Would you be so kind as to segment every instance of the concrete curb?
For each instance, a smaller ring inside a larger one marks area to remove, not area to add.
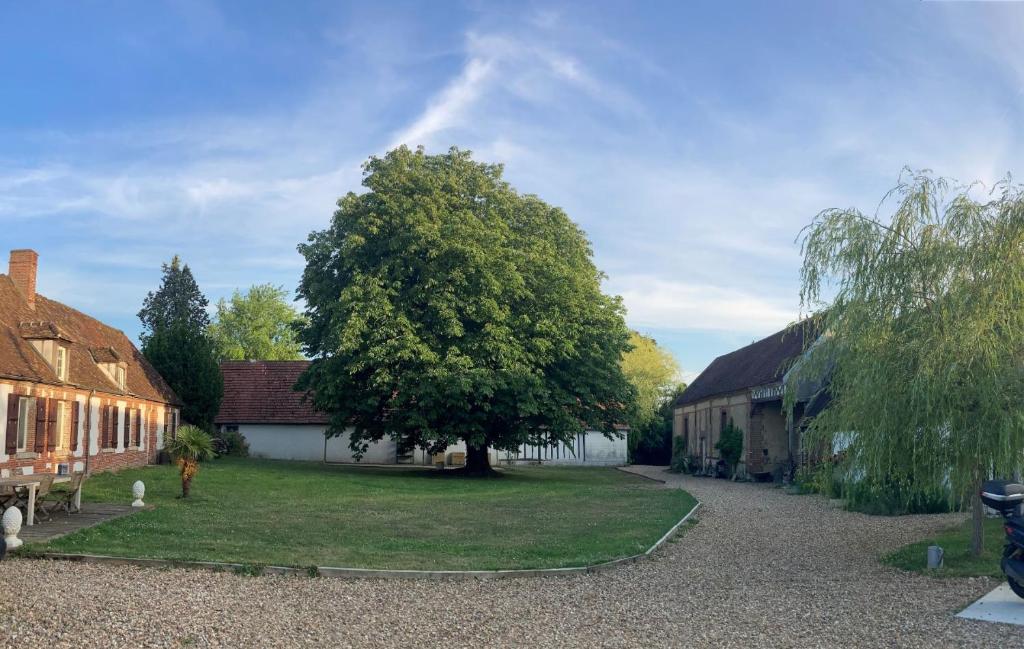
[[[565,568],[476,571],[460,571],[398,570],[313,566],[305,568],[277,566],[261,566],[233,563],[118,557],[98,555],[42,552],[28,555],[33,558],[156,568],[185,568],[223,572],[234,572],[257,575],[281,575],[316,576],[332,578],[416,579],[439,580],[469,580],[552,577],[603,572],[636,562],[650,556],[684,525],[699,508],[701,503],[697,502],[692,509],[644,553],[593,565]]]

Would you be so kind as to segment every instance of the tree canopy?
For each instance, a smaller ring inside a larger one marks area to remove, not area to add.
[[[163,276],[159,289],[148,294],[138,315],[144,326],[141,336],[142,353],[183,401],[182,416],[185,421],[210,429],[219,407],[223,392],[223,380],[207,330],[209,319],[206,309],[208,301],[199,288],[188,266],[175,255],[170,264],[162,264]]]
[[[873,217],[851,208],[823,210],[803,233],[802,300],[806,309],[816,312],[822,336],[799,365],[793,380],[814,376],[834,365],[831,381],[832,404],[813,420],[806,438],[810,445],[830,445],[839,434],[848,443],[845,460],[866,485],[899,493],[952,488],[952,498],[975,498],[975,551],[981,552],[980,503],[975,496],[980,480],[989,475],[1009,476],[1020,470],[1024,453],[1024,371],[1024,199],[1020,188],[1005,182],[986,195],[976,186],[965,187],[924,172],[907,172]]]
[[[634,410],[630,415],[629,452],[634,461],[648,463],[667,463],[671,453],[671,441],[665,439],[665,403],[673,398],[679,383],[679,366],[674,356],[652,338],[633,331],[630,335],[630,348],[623,356],[621,363],[625,376],[637,393]],[[669,431],[671,428],[671,412],[669,412],[667,422]]]
[[[654,418],[659,407],[678,385],[680,372],[678,363],[671,353],[658,345],[654,339],[634,331],[630,335],[629,343],[631,347],[623,356],[621,363],[625,376],[634,387],[637,393],[636,410],[630,422],[635,427],[645,426]]]
[[[298,292],[308,303],[300,339],[313,364],[298,382],[317,408],[330,415],[329,434],[339,435],[352,426],[351,446],[356,452],[389,434],[405,445],[438,451],[459,440],[466,441],[469,472],[487,472],[489,448],[514,450],[524,443],[573,442],[577,433],[589,427],[613,435],[634,401],[634,392],[618,364],[629,342],[620,299],[601,293],[602,274],[594,267],[590,245],[582,231],[562,212],[534,196],[518,194],[502,177],[502,166],[475,162],[469,152],[453,149],[439,156],[401,147],[364,164],[364,194],[350,193],[341,199],[328,229],[314,233],[299,248],[307,263]]]
[[[236,289],[229,300],[220,299],[216,306],[216,317],[209,327],[209,331],[221,360],[294,360],[302,358],[301,345],[298,340],[297,329],[300,319],[299,315],[287,300],[287,293],[284,288],[268,284],[251,286],[245,294]]]

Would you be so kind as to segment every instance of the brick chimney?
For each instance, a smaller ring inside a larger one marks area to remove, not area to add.
[[[24,295],[30,308],[34,309],[35,305],[37,269],[38,265],[38,255],[34,250],[26,249],[10,251],[9,275],[15,285]]]

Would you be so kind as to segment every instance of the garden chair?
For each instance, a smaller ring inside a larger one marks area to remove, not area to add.
[[[49,499],[54,476],[50,474],[40,476],[36,491],[35,506],[35,516],[51,522],[50,511],[48,507],[48,500]],[[27,497],[24,504],[27,506]]]
[[[72,474],[70,482],[55,487],[50,493],[50,502],[47,509],[52,512],[62,508],[67,514],[78,513],[79,509],[76,508],[74,502],[76,492],[81,488],[86,476],[84,472]]]
[[[0,512],[4,511],[9,507],[15,505],[19,500],[17,492],[13,486],[4,486],[0,488]]]

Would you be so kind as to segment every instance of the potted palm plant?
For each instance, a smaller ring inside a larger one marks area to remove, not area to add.
[[[182,498],[188,498],[192,480],[198,471],[200,462],[215,457],[213,441],[212,437],[200,428],[190,425],[184,425],[177,431],[177,435],[167,443],[166,448],[169,455],[174,459],[180,470],[182,489]]]

